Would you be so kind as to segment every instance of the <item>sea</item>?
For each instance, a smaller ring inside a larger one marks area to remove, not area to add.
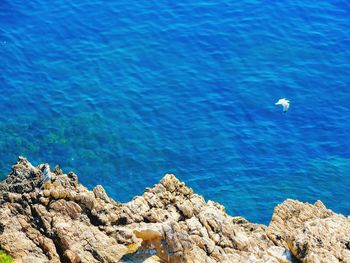
[[[20,155],[28,158],[33,164],[48,163],[53,167],[57,164],[66,172],[73,171],[78,174],[80,182],[91,189],[100,183],[116,201],[126,202],[158,182],[167,173],[173,173],[196,192],[225,206],[227,212],[233,216],[242,216],[253,222],[268,224],[275,206],[289,198],[311,203],[320,200],[334,212],[350,215],[350,2],[346,0],[322,0],[316,1],[294,0],[180,0],[112,0],[108,1],[92,0],[0,0],[0,179],[5,178]],[[290,110],[284,114],[281,106],[275,104],[281,97],[290,100]]]

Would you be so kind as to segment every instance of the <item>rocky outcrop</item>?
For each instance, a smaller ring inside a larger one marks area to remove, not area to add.
[[[226,214],[223,206],[212,201],[207,202],[173,175],[166,175],[155,187],[146,189],[142,196],[138,196],[128,203],[122,204],[110,199],[101,185],[90,191],[78,183],[78,177],[73,173],[64,174],[57,166],[52,172],[48,165],[44,164],[34,167],[22,156],[13,167],[12,171],[0,185],[0,248],[13,257],[16,262],[209,262],[350,262],[350,223],[348,219],[325,208],[320,201],[312,205],[289,200],[276,207],[270,225],[266,226],[251,223],[241,217],[232,217]]]
[[[342,215],[336,214],[329,210],[319,201],[313,205],[293,200],[287,200],[283,203],[276,207],[270,225],[267,230],[267,234],[275,244],[286,247],[291,250],[294,255],[302,262],[323,262],[327,263],[344,262],[350,262],[350,220]]]

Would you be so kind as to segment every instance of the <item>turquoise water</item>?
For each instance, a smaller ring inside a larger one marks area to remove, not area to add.
[[[243,216],[255,222],[268,223],[275,205],[287,198],[313,202],[319,199],[336,212],[350,214],[350,205],[347,196],[350,189],[350,4],[346,1],[245,1],[206,0],[174,2],[165,0],[151,1],[57,1],[15,1],[2,0],[0,4],[0,167],[1,177],[5,176],[19,155],[24,155],[35,164],[48,161],[51,165],[59,164],[66,171],[73,170],[78,174],[81,182],[90,188],[100,183],[114,199],[125,202],[160,180],[165,173],[172,172],[206,198],[222,203],[230,214]],[[291,100],[291,109],[285,114],[274,103],[283,96]]]

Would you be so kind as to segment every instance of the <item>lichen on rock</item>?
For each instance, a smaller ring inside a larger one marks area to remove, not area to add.
[[[3,263],[12,263],[13,261],[12,257],[8,255],[4,252],[0,250],[0,262]]]

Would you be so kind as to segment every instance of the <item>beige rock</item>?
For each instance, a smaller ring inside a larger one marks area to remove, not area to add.
[[[69,216],[72,219],[77,219],[80,215],[82,211],[81,207],[77,204],[74,202],[70,201],[66,201],[62,199],[60,199],[60,200],[52,202],[50,205],[50,208],[60,213],[62,216],[65,215]]]
[[[313,205],[293,200],[287,200],[276,208],[267,232],[268,236],[278,244],[285,244],[292,252],[295,257],[304,262],[350,262],[350,234],[350,225],[348,220],[344,216],[336,214],[329,210],[319,201]]]
[[[288,263],[293,261],[291,252],[287,249],[282,247],[274,246],[270,246],[267,251],[268,255],[269,255],[277,259],[279,263]]]
[[[191,218],[193,215],[193,206],[191,202],[187,200],[184,200],[182,203],[177,205],[178,208],[183,214],[186,218]]]
[[[93,192],[96,198],[100,198],[102,200],[106,202],[110,202],[110,199],[107,194],[105,190],[101,185],[97,185],[93,190]]]
[[[301,262],[350,262],[350,220],[325,208],[321,202],[317,202],[313,205],[292,200],[288,200],[276,207],[269,227],[252,223],[241,217],[232,217],[227,214],[223,206],[212,201],[205,202],[203,197],[196,194],[173,175],[168,174],[152,188],[148,188],[142,196],[138,196],[126,204],[116,202],[109,198],[102,186],[97,186],[91,191],[78,183],[78,177],[73,173],[64,174],[58,167],[52,174],[47,164],[34,167],[24,158],[20,158],[6,180],[0,184],[0,247],[14,257],[17,262],[102,262],[196,262],[279,263],[296,262],[292,254]],[[43,173],[52,175],[50,180],[41,186]]]

